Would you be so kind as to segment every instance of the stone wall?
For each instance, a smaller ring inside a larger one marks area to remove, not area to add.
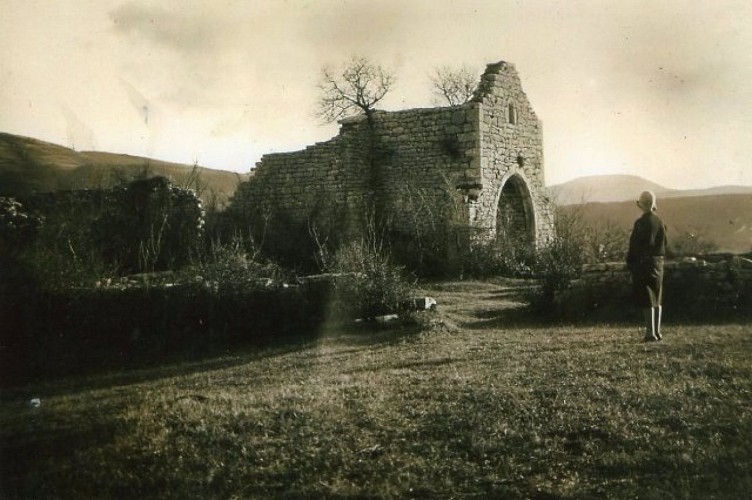
[[[314,214],[326,210],[344,212],[353,232],[357,232],[357,222],[362,220],[366,202],[373,192],[378,196],[392,223],[408,230],[411,216],[422,209],[427,210],[445,201],[448,189],[454,190],[455,184],[464,176],[469,165],[469,156],[474,144],[473,137],[478,121],[472,119],[476,111],[472,108],[435,108],[374,113],[373,162],[369,161],[370,145],[368,124],[364,116],[342,120],[339,135],[331,140],[313,145],[300,152],[264,155],[251,181],[240,184],[229,210],[244,212],[259,210],[280,211],[297,222],[304,223]]]
[[[549,241],[553,234],[553,213],[544,185],[541,125],[522,90],[518,75],[512,64],[498,63],[489,66],[472,101],[459,106],[373,113],[370,122],[364,115],[342,120],[339,135],[328,141],[316,144],[297,152],[265,155],[257,165],[254,176],[247,182],[240,185],[230,205],[230,212],[249,214],[265,211],[278,213],[301,224],[323,211],[336,212],[342,219],[341,230],[357,235],[369,200],[391,222],[393,228],[410,233],[418,224],[462,226],[488,239],[495,237],[505,214],[498,218],[499,210],[514,205],[510,212],[529,234],[528,241],[539,244]],[[502,200],[505,192],[512,195],[507,201]],[[514,189],[503,189],[509,181]]]
[[[378,114],[375,128],[378,139],[376,168],[378,195],[385,201],[384,207],[395,226],[409,232],[422,222],[418,218],[431,218],[442,224],[467,224],[467,206],[457,188],[465,179],[473,157],[478,126],[476,106],[408,110],[399,112]]]
[[[752,318],[752,256],[720,255],[665,262],[664,279],[664,303],[667,309],[667,317],[689,319]],[[599,310],[604,311],[612,317],[624,317],[631,314],[632,295],[631,276],[625,264],[619,262],[588,265],[583,268],[582,276],[573,282],[568,290],[562,291],[556,301],[564,316],[575,317],[585,317]]]
[[[365,144],[363,137],[357,137],[360,131],[343,127],[341,135],[329,141],[315,144],[300,152],[265,155],[255,170],[251,181],[240,183],[228,209],[245,214],[267,211],[283,212],[296,221],[303,222],[319,207],[326,206],[338,209],[347,207],[349,203],[356,203],[358,195],[364,191],[365,177],[361,174],[367,171],[365,147],[359,149],[358,144]]]
[[[512,219],[515,215],[515,207],[521,207],[532,223],[528,237],[539,244],[544,244],[550,241],[554,234],[553,223],[553,207],[546,190],[543,157],[542,125],[523,90],[515,67],[509,63],[502,62],[489,65],[482,78],[474,100],[480,104],[480,128],[479,132],[480,156],[475,163],[479,172],[483,190],[478,200],[476,224],[494,234],[504,225],[498,220],[511,210]],[[512,197],[520,197],[524,200],[521,205],[517,203],[506,207],[504,198],[507,194]],[[514,185],[506,186],[511,180]]]

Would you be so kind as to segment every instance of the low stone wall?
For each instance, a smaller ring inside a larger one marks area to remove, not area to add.
[[[100,370],[115,370],[150,363],[160,363],[167,359],[198,358],[211,353],[223,353],[235,346],[251,347],[307,336],[314,337],[325,318],[328,297],[320,287],[305,284],[289,287],[262,281],[234,284],[215,284],[205,281],[158,283],[143,280],[96,287],[71,289],[57,292],[14,289],[4,296],[0,286],[0,345],[0,387],[33,380]]]
[[[664,275],[664,302],[668,317],[687,319],[723,319],[752,318],[752,256],[717,255],[698,258],[666,261]],[[594,318],[601,319],[625,319],[634,317],[634,307],[632,297],[631,275],[624,263],[604,263],[584,266],[581,277],[571,283],[570,287],[557,295],[555,307],[559,316],[574,319]]]

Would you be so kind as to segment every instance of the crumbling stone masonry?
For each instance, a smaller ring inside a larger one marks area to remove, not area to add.
[[[312,145],[301,151],[265,155],[257,165],[253,177],[240,185],[229,208],[241,213],[264,209],[283,214],[291,220],[304,223],[315,213],[326,210],[345,214],[342,230],[357,234],[369,196],[384,210],[393,226],[409,232],[420,218],[432,219],[431,223],[461,225],[473,233],[476,239],[510,238],[541,246],[550,241],[554,234],[552,205],[545,190],[541,124],[527,99],[514,66],[506,61],[488,65],[472,101],[458,106],[373,113],[372,124],[363,115],[342,120],[339,135],[328,141]],[[455,205],[450,217],[446,209],[449,204]]]
[[[154,255],[152,265],[158,270],[170,269],[188,262],[191,250],[199,243],[203,229],[205,213],[200,200],[192,190],[173,186],[169,180],[163,177],[155,177],[147,179],[134,181],[124,186],[111,189],[64,191],[34,194],[19,198],[16,204],[25,212],[49,225],[59,227],[61,237],[69,237],[75,231],[85,234],[88,245],[100,251],[105,260],[118,263],[124,272],[136,272],[142,269],[142,245],[149,244]]]

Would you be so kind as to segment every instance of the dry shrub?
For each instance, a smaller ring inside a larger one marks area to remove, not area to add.
[[[328,270],[340,276],[335,280],[334,291],[333,314],[337,317],[371,318],[382,315],[394,313],[405,313],[408,309],[407,305],[414,293],[414,283],[406,278],[404,268],[394,264],[384,248],[372,240],[362,239],[344,245],[334,254]]]

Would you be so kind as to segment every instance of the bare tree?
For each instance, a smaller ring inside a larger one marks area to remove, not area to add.
[[[366,57],[354,57],[343,67],[341,75],[327,67],[322,69],[322,77],[319,87],[322,93],[319,102],[318,116],[328,122],[332,122],[362,112],[370,119],[377,103],[382,100],[389,91],[394,83],[395,79],[393,75],[382,67],[371,63]]]
[[[453,68],[446,66],[436,68],[431,78],[434,94],[436,94],[441,101],[445,101],[448,105],[453,106],[463,104],[469,101],[473,96],[476,88],[479,82],[478,76],[464,64],[461,68]]]

